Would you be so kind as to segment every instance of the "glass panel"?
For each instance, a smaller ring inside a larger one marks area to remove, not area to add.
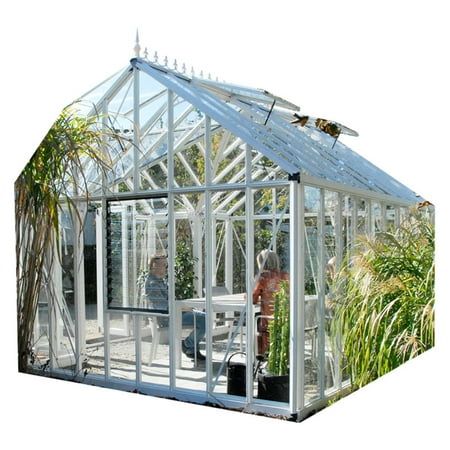
[[[55,368],[69,369],[74,372],[76,363],[75,352],[75,312],[74,279],[74,242],[76,239],[72,215],[68,208],[63,208],[60,215],[60,231],[61,259],[56,258],[52,266],[53,274],[53,307],[51,311],[51,320],[53,337],[52,344],[52,348],[53,364]]]
[[[395,216],[396,212],[395,211],[395,207],[390,205],[386,205],[386,231],[390,231],[391,232],[395,230]]]
[[[278,165],[268,158],[259,152],[252,150],[252,179],[255,181],[285,180],[288,179],[288,173],[281,169]]]
[[[158,313],[167,314],[167,235],[168,231],[167,204],[167,198],[151,198],[147,199],[107,201],[107,242],[108,304],[110,308],[130,308],[145,309]]]
[[[236,183],[241,183],[245,182],[245,146],[241,139],[237,137],[227,130],[221,128],[216,131],[212,138],[212,179],[215,184]],[[217,127],[218,124],[213,123],[212,127]]]
[[[354,201],[352,197],[348,196],[342,196],[342,227],[343,257],[347,256],[350,252],[355,240],[352,219],[353,221],[353,215]]]
[[[408,208],[404,207],[400,207],[399,209],[400,219],[400,225],[408,218],[408,214],[409,214]]]
[[[289,287],[290,254],[289,201],[289,188],[268,188],[254,191],[254,254],[255,282],[253,290],[253,301],[256,310],[255,323],[255,344],[256,366],[260,364],[261,370],[257,373],[255,398],[274,401],[289,402],[289,304],[290,300]]]
[[[167,123],[168,119],[167,106],[167,95],[157,100],[159,105],[155,105],[156,109],[153,113],[142,126],[141,147],[142,154],[140,160],[140,181],[142,190],[154,190],[167,188]]]
[[[115,129],[122,132],[126,129],[131,130],[134,128],[129,117],[128,119],[126,113],[132,109],[133,105],[133,76],[129,79],[109,102],[108,104],[108,108],[110,115],[110,122]]]
[[[85,323],[86,341],[85,358],[83,366],[86,373],[100,374],[104,374],[105,367],[104,360],[104,339],[103,308],[103,300],[102,296],[98,294],[97,287],[102,285],[101,271],[100,271],[100,278],[97,272],[97,266],[102,264],[101,249],[102,245],[101,238],[101,202],[90,202],[83,229],[84,239],[84,251],[85,303]],[[102,286],[98,292],[102,293],[103,289]]]
[[[48,368],[50,360],[50,347],[49,343],[50,339],[49,320],[49,311],[47,298],[43,291],[40,293],[33,328],[32,351],[30,357],[30,365],[37,369],[45,370]]]
[[[305,271],[304,275],[305,307],[305,316],[304,320],[305,330],[305,359],[304,363],[305,367],[305,404],[310,403],[319,396],[318,359],[318,289],[319,257],[318,224],[320,208],[320,189],[312,187],[305,186],[305,209],[304,216],[305,226],[304,249],[304,257]]]
[[[372,219],[373,223],[372,225],[372,229],[375,234],[381,232],[382,230],[381,206],[379,202],[373,201],[372,204]]]
[[[357,204],[357,218],[356,231],[358,235],[364,235],[368,234],[369,227],[368,220],[368,216],[367,212],[368,206],[366,200],[362,199],[357,199],[356,206]]]
[[[204,151],[201,145],[202,143],[197,140],[190,140],[189,145],[182,150],[176,153],[174,170],[175,178],[175,183],[179,186],[197,186],[205,184],[205,164]]]
[[[204,216],[204,193],[178,195],[174,196],[175,224],[175,239],[176,243],[175,254],[175,313],[176,369],[176,387],[198,390],[202,391],[206,389],[205,346],[204,340],[206,331],[205,300],[204,289],[205,285],[204,274],[205,256],[204,245],[205,225]]]
[[[175,156],[174,165],[174,174],[175,184],[180,187],[185,186],[197,186],[203,184],[205,176],[204,172],[205,166],[204,156],[205,140],[205,117],[203,113],[185,100],[179,98],[175,101],[174,110],[174,152]]]
[[[133,320],[132,315],[120,313],[109,313],[109,320],[110,354],[110,359],[111,377],[123,379],[130,381],[134,381],[136,377],[136,362],[135,339],[133,335]]]
[[[169,328],[168,317],[152,315],[138,318],[138,326],[140,327],[141,341],[142,380],[144,382],[168,386],[170,385],[170,363]]]
[[[324,260],[325,290],[325,363],[324,372],[325,380],[324,384],[325,390],[337,387],[338,383],[338,356],[336,351],[336,347],[332,339],[331,327],[334,311],[334,294],[332,288],[334,279],[336,272],[336,239],[338,230],[336,228],[336,217],[338,212],[339,200],[337,192],[325,191],[325,207],[324,216],[325,220],[324,229],[325,256]]]
[[[219,393],[228,393],[234,395],[245,396],[245,354],[247,350],[245,330],[246,286],[245,191],[222,191],[212,193],[212,214],[213,220],[216,224],[213,239],[212,257],[213,263],[212,297],[213,309],[212,349],[213,363],[213,391]],[[229,382],[229,389],[227,389],[227,375]]]
[[[354,206],[352,197],[347,196],[343,196],[342,201],[342,240],[343,248],[342,263],[343,265],[351,263],[352,248],[354,241],[355,237],[353,234],[354,231],[352,225],[353,210]],[[350,375],[347,369],[346,361],[343,355],[342,356],[341,364],[342,370],[342,381],[347,381]]]

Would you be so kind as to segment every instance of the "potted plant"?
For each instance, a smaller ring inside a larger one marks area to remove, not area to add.
[[[274,308],[273,319],[269,324],[269,346],[267,366],[258,375],[258,398],[263,399],[285,402],[289,402],[289,333],[290,329],[289,306],[289,287],[287,281],[282,281],[278,290],[274,295]]]

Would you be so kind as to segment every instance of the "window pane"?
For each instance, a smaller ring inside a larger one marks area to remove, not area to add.
[[[254,271],[253,301],[256,310],[255,323],[255,352],[259,359],[263,358],[265,367],[257,376],[257,382],[255,396],[260,399],[288,403],[289,399],[289,386],[290,382],[289,371],[289,336],[290,332],[289,311],[290,298],[289,281],[290,261],[289,188],[267,188],[254,191]]]
[[[305,331],[305,358],[304,362],[305,366],[305,404],[311,402],[319,396],[319,389],[318,366],[319,362],[318,347],[318,300],[319,282],[318,278],[319,270],[319,245],[318,238],[320,203],[320,189],[307,186],[305,186],[305,208],[304,217],[305,225],[304,248],[304,279],[305,303],[304,307],[305,313],[304,321]]]
[[[159,313],[167,313],[167,235],[168,231],[167,204],[167,198],[153,198],[151,199],[109,201],[107,208],[107,244],[108,304],[110,308],[144,309]]]

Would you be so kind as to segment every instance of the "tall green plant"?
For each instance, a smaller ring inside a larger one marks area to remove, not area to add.
[[[194,282],[196,278],[194,270],[194,265],[195,259],[192,254],[191,248],[185,240],[178,240],[176,244],[175,269],[175,296],[176,300],[194,298],[195,288]]]
[[[336,296],[335,313],[332,326],[335,334],[341,336],[343,353],[352,382],[355,387],[360,387],[395,368],[404,362],[434,346],[434,230],[432,225],[417,212],[395,232],[380,233],[375,238],[362,241],[357,252],[337,275],[334,291]]]
[[[289,353],[289,329],[290,325],[289,312],[289,287],[287,281],[281,281],[278,291],[274,295],[274,310],[273,319],[269,324],[269,352],[267,370],[274,375],[284,375],[288,374]]]
[[[32,347],[33,327],[40,295],[44,289],[47,297],[52,296],[51,269],[55,258],[59,256],[56,250],[59,230],[59,216],[63,204],[75,215],[80,215],[71,195],[75,192],[87,192],[83,161],[87,158],[96,163],[102,171],[106,166],[102,153],[102,136],[95,126],[96,118],[88,119],[77,116],[71,107],[67,107],[59,116],[18,178],[15,183],[15,201],[17,271],[17,312],[19,371],[26,371]]]

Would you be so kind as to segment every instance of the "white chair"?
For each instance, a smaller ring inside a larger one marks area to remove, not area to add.
[[[149,364],[147,365],[151,366],[156,356],[157,349],[159,345],[160,339],[160,328],[158,322],[157,317],[150,317],[150,326],[152,338],[151,346],[149,356]]]
[[[151,331],[152,339],[149,357],[149,368],[155,359],[158,347],[161,342],[161,333],[168,329],[168,327],[162,326],[158,323],[158,316],[151,316],[149,320],[150,320],[149,326]],[[165,341],[163,338],[163,344]]]
[[[228,327],[228,334],[230,338],[233,323],[235,322],[234,312],[226,312],[224,313],[213,313],[213,336],[224,334]],[[214,297],[230,295],[229,290],[224,286],[212,286],[212,296]],[[203,291],[204,295],[206,295],[204,287]]]

